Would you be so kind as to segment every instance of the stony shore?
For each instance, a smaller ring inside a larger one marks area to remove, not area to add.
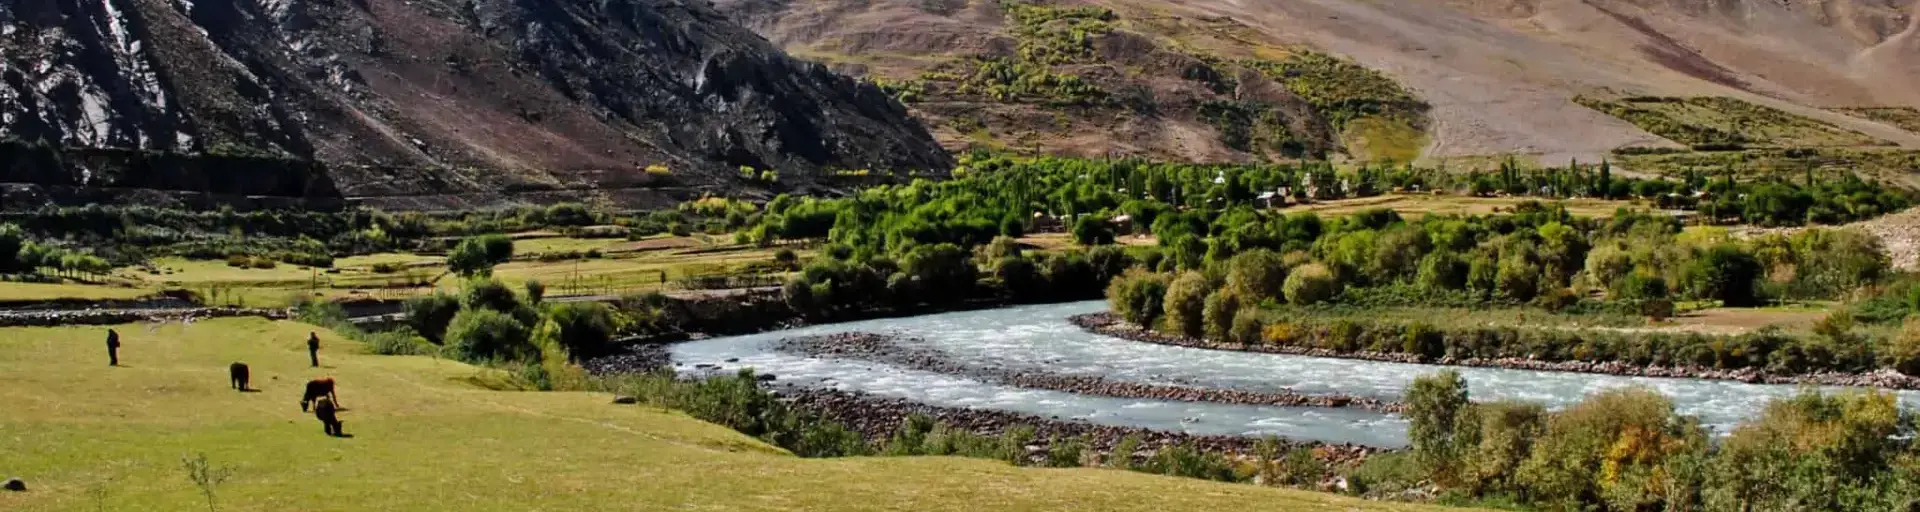
[[[1521,358],[1444,358],[1426,362],[1413,354],[1360,351],[1345,352],[1320,348],[1279,345],[1255,345],[1212,341],[1165,334],[1128,323],[1109,312],[1071,316],[1069,321],[1089,332],[1135,341],[1193,348],[1405,363],[1599,374],[1622,376],[1721,380],[1760,384],[1840,386],[1911,390],[1920,390],[1920,379],[1884,369],[1869,373],[1824,372],[1788,375],[1777,374],[1758,369],[1721,369],[1694,367],[1641,366],[1619,362],[1555,361]]]
[[[109,325],[179,321],[188,322],[199,319],[244,316],[257,316],[272,319],[289,319],[288,310],[277,309],[218,307],[214,308],[175,308],[129,309],[95,308],[59,310],[21,310],[0,312],[0,327],[37,327],[67,325]]]
[[[1401,403],[1344,394],[1306,394],[1285,390],[1274,392],[1141,383],[1112,380],[1100,376],[1059,374],[1036,367],[981,366],[962,363],[940,350],[917,343],[904,343],[895,335],[855,332],[790,338],[780,341],[775,350],[811,357],[879,362],[924,371],[960,376],[1008,386],[1058,391],[1092,396],[1251,405],[1302,407],[1351,407],[1396,414],[1405,408]]]
[[[1260,439],[1243,436],[1205,436],[1140,428],[1100,425],[1082,421],[1043,417],[1005,411],[932,406],[903,399],[879,397],[862,393],[785,384],[774,389],[776,393],[796,407],[844,425],[874,442],[882,442],[897,431],[910,414],[923,414],[948,427],[988,436],[996,436],[1015,426],[1029,426],[1036,430],[1028,451],[1035,459],[1047,452],[1052,439],[1078,437],[1091,449],[1104,453],[1109,451],[1125,437],[1136,434],[1142,440],[1141,453],[1132,454],[1137,458],[1157,448],[1175,444],[1185,444],[1205,452],[1227,454],[1236,458],[1251,457]],[[1337,467],[1353,465],[1382,449],[1357,445],[1282,441],[1283,448],[1308,447],[1322,461]]]

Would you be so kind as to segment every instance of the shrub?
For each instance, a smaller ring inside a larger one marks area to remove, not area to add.
[[[1062,468],[1081,467],[1086,447],[1086,442],[1078,436],[1063,438],[1055,438],[1049,443],[1050,448],[1047,454],[1046,467]]]
[[[1761,276],[1760,266],[1754,257],[1733,244],[1721,244],[1708,249],[1687,264],[1684,271],[1691,291],[1696,298],[1720,300],[1727,307],[1741,307],[1754,305],[1758,300],[1755,281]]]
[[[1436,374],[1416,378],[1409,387],[1404,398],[1407,408],[1403,415],[1409,422],[1408,435],[1416,460],[1441,483],[1450,484],[1454,482],[1462,454],[1479,441],[1472,436],[1478,433],[1472,417],[1467,410],[1471,405],[1467,383],[1456,370],[1444,370]]]
[[[1207,296],[1203,314],[1203,320],[1207,337],[1217,340],[1228,340],[1234,325],[1236,316],[1242,307],[1241,301],[1236,293],[1226,289],[1220,289]]]
[[[1164,475],[1222,481],[1232,481],[1235,477],[1234,471],[1224,456],[1218,453],[1203,452],[1185,443],[1177,443],[1160,448],[1148,461],[1146,471]]]
[[[1340,292],[1341,283],[1326,266],[1318,263],[1311,263],[1296,269],[1289,274],[1284,284],[1284,295],[1289,303],[1306,305],[1329,301]]]
[[[1884,366],[1910,376],[1920,376],[1920,319],[1909,317],[1903,324],[1901,330],[1893,336],[1883,351],[1882,357]]]
[[[509,315],[492,309],[476,308],[463,310],[453,318],[447,329],[446,344],[453,357],[467,362],[478,363],[492,361],[536,361],[540,352],[530,341],[529,327]]]
[[[1163,314],[1163,304],[1170,279],[1167,274],[1154,273],[1141,268],[1134,268],[1110,282],[1108,289],[1107,296],[1114,312],[1127,321],[1143,327],[1152,327]]]
[[[363,339],[369,352],[378,355],[428,355],[434,352],[435,348],[425,340],[408,330],[375,332],[365,334]]]
[[[1241,310],[1234,314],[1232,325],[1229,331],[1228,340],[1232,342],[1251,345],[1261,343],[1267,327],[1259,317],[1259,310],[1250,308]]]
[[[513,240],[501,235],[485,235],[463,239],[448,255],[447,262],[450,271],[469,277],[490,275],[494,266],[511,260],[514,252]]]
[[[524,283],[527,300],[531,304],[540,304],[544,298],[546,287],[543,283],[537,280],[529,280]]]
[[[1519,468],[1520,482],[1529,494],[1556,504],[1606,503],[1616,510],[1660,509],[1668,480],[1661,468],[1669,456],[1697,449],[1705,444],[1705,432],[1694,422],[1674,415],[1672,401],[1654,390],[1639,387],[1614,389],[1596,393],[1566,410],[1552,416],[1529,457]]]
[[[1437,251],[1427,255],[1421,260],[1416,282],[1420,286],[1432,289],[1457,290],[1466,287],[1469,265],[1456,254],[1450,251]]]
[[[466,283],[462,300],[463,307],[470,309],[489,309],[505,313],[512,313],[519,309],[522,305],[513,290],[497,279],[476,279]]]
[[[1166,329],[1183,336],[1198,338],[1205,334],[1204,310],[1207,294],[1210,287],[1207,279],[1200,272],[1189,271],[1180,275],[1169,284],[1164,300]]]
[[[1281,298],[1288,271],[1287,266],[1280,255],[1272,251],[1264,249],[1256,249],[1234,255],[1227,263],[1226,288],[1249,303],[1257,303],[1265,300]]]
[[[431,342],[440,343],[449,324],[460,309],[459,300],[450,295],[437,292],[430,295],[415,297],[407,300],[404,305],[407,316],[407,323],[414,331]]]
[[[552,305],[548,310],[548,320],[559,329],[555,340],[574,358],[585,359],[610,353],[614,347],[612,341],[619,328],[619,323],[612,308],[606,304],[595,302],[569,302]]]
[[[1110,225],[1106,220],[1098,218],[1092,215],[1084,215],[1077,219],[1072,227],[1072,234],[1076,242],[1082,245],[1090,246],[1109,245],[1113,243],[1115,236]]]

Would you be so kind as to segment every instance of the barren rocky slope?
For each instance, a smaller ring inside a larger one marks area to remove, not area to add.
[[[920,124],[880,90],[796,59],[695,0],[3,0],[0,14],[0,137],[72,149],[56,172],[10,164],[0,181],[57,187],[182,187],[184,191],[245,196],[286,193],[285,181],[324,181],[299,192],[330,193],[395,207],[451,207],[509,200],[593,196],[630,204],[653,203],[703,187],[737,187],[738,166],[782,169],[782,183],[805,187],[821,170],[840,168],[932,170],[952,165]],[[245,172],[157,181],[143,179],[142,155],[99,148],[320,162],[321,167],[254,183]]]
[[[1411,0],[1384,2],[1360,0],[1070,0],[1043,4],[1098,4],[1117,13],[1123,28],[1162,39],[1165,46],[1231,53],[1304,45],[1353,60],[1397,80],[1430,106],[1424,157],[1458,157],[1518,152],[1538,155],[1556,164],[1570,157],[1597,158],[1618,147],[1671,144],[1630,124],[1571,102],[1577,94],[1640,94],[1670,96],[1731,96],[1811,117],[1911,148],[1920,146],[1920,136],[1893,126],[1838,114],[1823,108],[1877,105],[1920,106],[1920,35],[1917,0]],[[1010,43],[996,1],[980,0],[722,0],[722,9],[795,53],[832,62],[850,71],[903,80],[927,71],[946,59],[990,53]],[[1169,140],[1165,154],[1220,155],[1205,126],[1177,122],[1154,133]],[[1056,146],[1084,153],[1137,151],[1131,137],[1109,145],[1075,139]],[[951,147],[967,145],[965,130],[935,129]],[[936,106],[916,106],[938,126],[947,116]],[[1177,110],[1184,98],[1164,95],[1159,100]],[[1152,72],[1135,66],[1125,72]]]

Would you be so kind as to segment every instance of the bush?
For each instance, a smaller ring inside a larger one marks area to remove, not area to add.
[[[443,293],[436,292],[430,295],[415,297],[407,300],[404,305],[407,316],[407,324],[422,337],[434,343],[441,343],[448,326],[461,307],[458,299]]]
[[[1904,323],[1901,329],[1889,342],[1882,355],[1884,366],[1910,376],[1920,376],[1920,318],[1909,317]]]
[[[1756,280],[1761,276],[1761,268],[1754,257],[1733,244],[1721,244],[1708,249],[1690,262],[1684,270],[1690,290],[1696,298],[1720,300],[1726,307],[1741,307],[1755,305],[1759,300],[1756,290]]]
[[[1278,299],[1282,297],[1283,289],[1288,273],[1288,268],[1280,255],[1267,249],[1257,249],[1236,254],[1228,262],[1227,281],[1226,288],[1250,304],[1270,299]]]
[[[1110,245],[1114,243],[1115,236],[1110,225],[1106,220],[1098,218],[1092,215],[1084,215],[1077,219],[1072,227],[1072,234],[1076,242],[1082,245],[1091,246]]]
[[[570,302],[552,305],[548,310],[548,321],[559,328],[559,332],[555,340],[576,359],[584,359],[609,354],[616,347],[611,343],[619,329],[619,323],[612,308],[605,304],[596,302]]]
[[[505,313],[512,313],[519,309],[522,305],[512,289],[499,280],[493,279],[476,279],[466,283],[462,300],[463,307],[470,309],[488,309]]]
[[[1242,307],[1241,301],[1237,293],[1223,288],[1207,296],[1203,314],[1206,336],[1212,339],[1225,341],[1229,340],[1236,318]]]
[[[1409,422],[1408,435],[1416,461],[1444,485],[1450,485],[1455,481],[1462,454],[1479,441],[1472,436],[1478,433],[1477,427],[1467,410],[1471,405],[1467,383],[1456,370],[1444,370],[1436,374],[1416,378],[1409,387],[1404,398],[1407,408],[1403,415]]]
[[[538,361],[540,351],[531,343],[529,328],[511,315],[490,309],[475,308],[463,310],[453,318],[447,329],[445,340],[452,357],[471,363],[481,363],[493,361]]]
[[[434,353],[436,348],[424,339],[407,330],[367,333],[362,340],[367,344],[368,352],[379,355],[426,355]]]
[[[1261,343],[1267,326],[1260,320],[1258,309],[1244,309],[1235,313],[1228,338],[1230,342],[1252,345]]]
[[[1340,292],[1341,283],[1326,266],[1318,263],[1312,263],[1293,270],[1286,279],[1283,292],[1288,302],[1293,304],[1306,305],[1329,301]]]
[[[1106,295],[1114,312],[1127,321],[1143,327],[1153,327],[1163,314],[1163,303],[1170,280],[1170,275],[1152,272],[1139,268],[1134,268],[1111,281]]]
[[[544,298],[546,290],[546,286],[538,280],[529,280],[524,283],[527,300],[528,302],[536,305],[541,303]]]
[[[1528,459],[1519,467],[1520,482],[1530,495],[1552,504],[1606,503],[1616,510],[1660,509],[1668,480],[1661,468],[1668,457],[1704,447],[1706,433],[1695,423],[1674,414],[1672,400],[1648,388],[1619,388],[1596,393],[1564,411],[1552,416]]]
[[[1210,288],[1208,281],[1200,272],[1189,271],[1180,275],[1169,285],[1163,302],[1165,309],[1165,328],[1174,333],[1192,338],[1199,338],[1205,334],[1204,311],[1207,293]]]
[[[513,240],[501,235],[484,235],[486,236],[464,238],[448,255],[447,260],[449,270],[466,277],[483,276],[490,275],[494,266],[511,260],[514,252]]]

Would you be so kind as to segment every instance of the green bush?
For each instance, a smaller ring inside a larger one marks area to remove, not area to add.
[[[1436,374],[1418,377],[1410,385],[1404,398],[1407,408],[1403,415],[1409,422],[1408,435],[1416,461],[1441,484],[1451,485],[1457,481],[1462,455],[1477,443],[1478,426],[1468,410],[1471,405],[1467,383],[1455,370],[1444,370]]]
[[[376,332],[366,334],[362,340],[366,343],[368,352],[379,355],[429,355],[434,353],[437,348],[408,330]]]
[[[1290,304],[1309,305],[1332,300],[1340,291],[1341,283],[1326,266],[1318,263],[1312,263],[1293,270],[1285,280],[1284,295]]]
[[[1757,259],[1733,244],[1721,244],[1708,249],[1687,264],[1684,270],[1692,294],[1697,298],[1719,300],[1727,307],[1741,307],[1755,305],[1759,300],[1756,288],[1756,280],[1762,275]]]
[[[1226,288],[1250,304],[1272,299],[1282,299],[1283,289],[1289,269],[1279,253],[1264,249],[1256,249],[1235,254],[1227,263]]]
[[[445,343],[454,358],[473,363],[482,363],[492,361],[539,361],[540,351],[531,343],[529,327],[510,315],[492,309],[472,308],[463,310],[453,318],[447,329]]]
[[[1203,314],[1203,319],[1206,337],[1217,340],[1230,340],[1236,316],[1243,307],[1238,294],[1224,287],[1207,296]]]
[[[1131,323],[1144,327],[1153,327],[1163,314],[1164,300],[1171,280],[1168,274],[1155,273],[1139,268],[1133,268],[1110,282],[1107,294],[1112,310],[1122,318]]]
[[[441,342],[448,326],[461,307],[459,300],[448,294],[437,292],[430,295],[415,297],[407,300],[404,305],[408,324],[413,330],[426,339],[435,343]]]
[[[556,340],[573,358],[584,359],[609,354],[616,348],[612,342],[620,327],[616,312],[608,305],[596,302],[566,302],[547,307],[547,319],[560,329]]]
[[[1169,284],[1163,302],[1165,310],[1165,328],[1170,332],[1192,338],[1198,338],[1205,335],[1204,312],[1207,294],[1212,287],[1204,275],[1198,272],[1189,271],[1181,274]]]

